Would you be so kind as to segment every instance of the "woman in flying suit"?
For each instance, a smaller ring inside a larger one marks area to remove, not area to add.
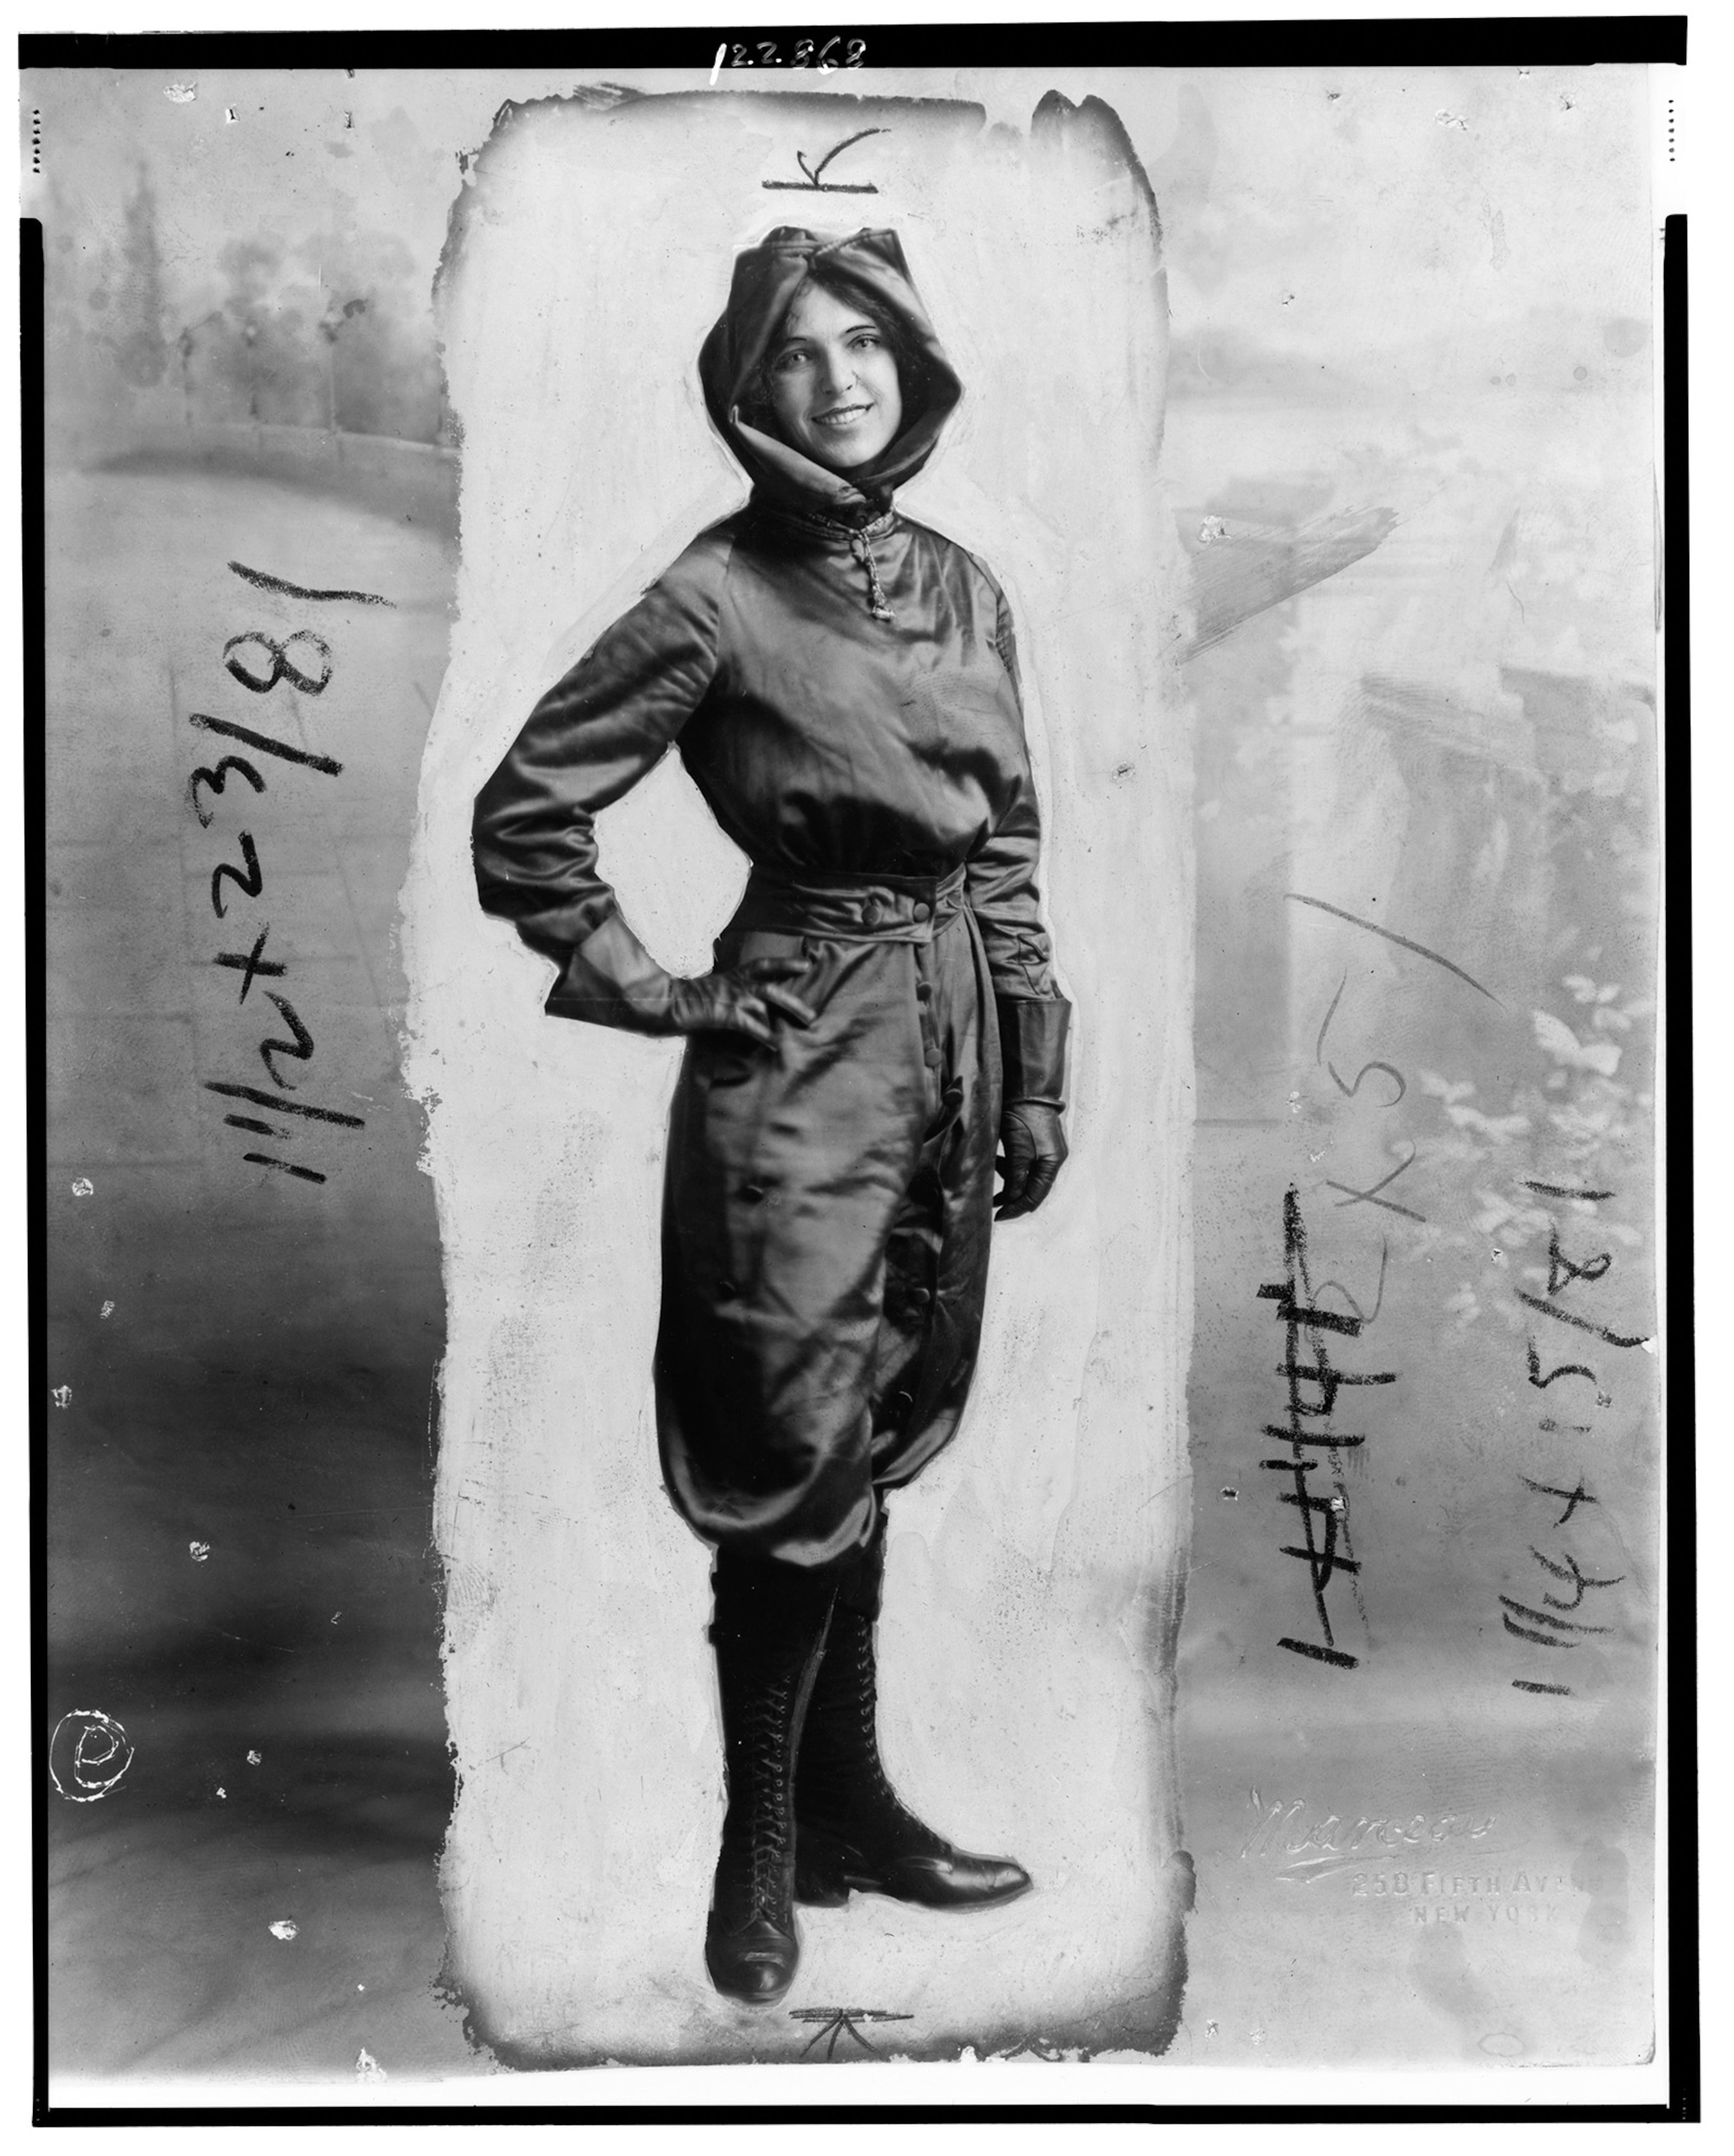
[[[993,575],[964,548],[895,511],[892,491],[922,468],[962,393],[889,230],[830,239],[785,227],[736,259],[727,307],[704,343],[699,367],[709,415],[753,484],[746,506],[703,532],[543,699],[477,800],[473,846],[482,904],[561,968],[546,1008],[553,1015],[689,1039],[669,1123],[655,1385],[663,1476],[680,1514],[711,1546],[727,1801],[705,1950],[713,1984],[750,2004],[781,1999],[797,1969],[796,1901],[837,1906],[855,1888],[942,1908],[1000,1903],[1029,1887],[1019,1865],[957,1849],[900,1803],[879,1762],[875,1661],[887,1492],[910,1482],[955,1434],[978,1350],[992,1224],[1034,1210],[1065,1161],[1063,1079],[1069,1004],[1057,994],[1035,882],[1039,841],[1009,610]],[[598,870],[593,819],[646,775],[672,745],[752,873],[706,975],[673,978],[639,944]]]

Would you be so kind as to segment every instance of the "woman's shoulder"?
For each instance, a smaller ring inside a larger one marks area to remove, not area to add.
[[[691,537],[664,573],[664,579],[677,577],[704,578],[725,572],[743,521],[743,512],[737,511],[703,528]]]
[[[983,578],[997,588],[999,583],[988,564],[979,555],[946,533],[899,511],[899,518],[903,526],[925,544]]]
[[[708,526],[692,536],[673,559],[644,588],[645,599],[713,611],[725,585],[741,520],[738,512]]]
[[[930,548],[952,573],[972,579],[982,586],[998,603],[1004,600],[1003,583],[983,558],[947,535],[905,515],[900,520],[908,531],[917,537],[918,542]]]

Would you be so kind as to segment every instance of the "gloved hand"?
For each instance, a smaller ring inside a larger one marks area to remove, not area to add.
[[[563,970],[544,1007],[551,1015],[577,1018],[656,1035],[718,1032],[742,1034],[767,1047],[777,1044],[772,1012],[804,1028],[813,1024],[817,1014],[782,983],[806,970],[807,962],[797,955],[758,957],[733,968],[691,978],[670,975],[652,958],[618,915],[613,916],[565,958]]]
[[[1049,1192],[1069,1152],[1059,1109],[1045,1102],[1009,1102],[1003,1111],[1000,1132],[1001,1153],[994,1164],[1003,1178],[995,1214],[996,1220],[1013,1219],[1036,1210]]]
[[[777,1037],[770,1014],[774,1010],[804,1029],[813,1024],[816,1014],[804,1001],[779,983],[806,970],[806,962],[796,957],[767,957],[747,961],[732,969],[690,978],[664,976],[668,988],[655,1022],[645,1029],[680,1034],[713,1031],[742,1034],[766,1046],[774,1046]]]

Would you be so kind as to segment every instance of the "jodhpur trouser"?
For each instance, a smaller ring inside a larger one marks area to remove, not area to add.
[[[664,1196],[662,1308],[655,1368],[660,1451],[666,1486],[680,1515],[723,1553],[820,1568],[844,1564],[875,1537],[880,1492],[910,1481],[955,1434],[976,1361],[985,1294],[1001,1086],[994,996],[961,870],[945,880],[820,878],[784,883],[756,871],[736,915],[716,945],[719,967],[774,954],[805,961],[788,985],[818,1012],[810,1029],[778,1019],[775,1050],[721,1033],[690,1038],[673,1105]]]

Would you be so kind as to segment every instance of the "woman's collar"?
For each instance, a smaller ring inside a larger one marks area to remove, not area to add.
[[[882,506],[864,501],[859,509],[849,509],[818,501],[805,502],[791,500],[787,494],[756,486],[749,505],[754,516],[788,527],[812,538],[847,547],[856,536],[873,542],[888,535],[899,521],[897,512],[888,502]]]

